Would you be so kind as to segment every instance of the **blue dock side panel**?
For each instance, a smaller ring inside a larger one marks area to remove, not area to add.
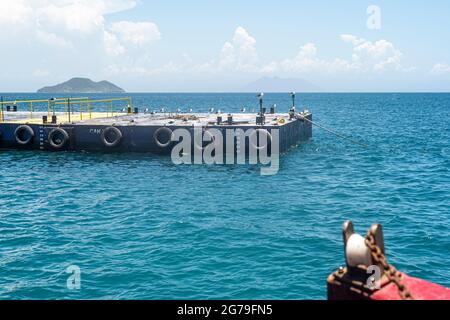
[[[194,131],[194,126],[185,120],[177,122],[169,119],[152,120],[144,115],[128,115],[109,119],[95,120],[56,124],[44,123],[37,124],[24,122],[0,123],[0,149],[60,151],[123,152],[148,152],[158,154],[170,154],[174,142],[163,146],[154,138],[161,134],[162,140],[165,133],[180,128],[187,129],[191,134],[193,141]],[[274,129],[279,129],[280,152],[284,153],[301,142],[306,141],[312,137],[312,123],[301,118],[289,119],[287,117],[280,125],[273,121],[262,126],[247,122],[241,125],[238,120],[230,126],[223,123],[207,123],[205,129],[212,128],[221,130],[225,134],[225,130],[230,128],[248,130],[249,128],[266,130],[270,133]],[[303,116],[312,121],[312,115],[308,113]],[[254,115],[247,115],[253,119],[257,117]],[[113,138],[107,138],[105,143],[105,136],[109,135]]]

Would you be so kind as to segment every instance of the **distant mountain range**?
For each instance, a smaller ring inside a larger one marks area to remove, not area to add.
[[[47,86],[38,90],[37,93],[123,93],[126,91],[121,88],[115,85],[110,82],[106,81],[95,82],[87,78],[73,78],[68,81],[54,86]]]
[[[306,80],[298,78],[290,78],[268,77],[263,77],[250,83],[242,88],[241,87],[241,91],[246,92],[287,92],[291,91],[300,92],[313,92],[322,91],[321,88],[311,83]]]

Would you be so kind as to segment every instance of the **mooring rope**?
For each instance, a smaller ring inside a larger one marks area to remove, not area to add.
[[[352,139],[336,131],[325,127],[321,125],[310,120],[304,116],[300,114],[299,115],[300,119],[304,120],[328,132],[337,136],[354,144],[364,147],[364,148],[368,148],[369,146],[365,144],[358,141]]]

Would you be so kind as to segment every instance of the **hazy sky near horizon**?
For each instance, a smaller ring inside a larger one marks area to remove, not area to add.
[[[158,91],[237,91],[248,83],[262,77],[303,78],[326,91],[450,91],[450,2],[445,0],[427,1],[367,1],[361,0],[323,1],[280,0],[276,1],[236,0],[149,1],[123,0],[0,0],[0,91],[34,91],[43,86],[56,84],[77,76],[88,77],[94,80],[109,80],[129,91],[153,92]]]

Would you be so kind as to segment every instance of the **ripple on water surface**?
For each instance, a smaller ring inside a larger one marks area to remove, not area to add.
[[[450,177],[449,130],[450,94],[304,94],[301,102],[312,110],[315,120],[370,144],[367,150],[347,143],[316,129],[313,140],[292,150],[281,158],[281,170],[276,176],[261,177],[258,168],[250,166],[174,166],[168,158],[140,154],[114,155],[1,151],[0,156],[2,166],[0,180],[0,298],[121,298],[125,299],[220,298],[284,298],[289,299],[326,298],[326,276],[343,262],[340,227],[344,220],[353,219],[359,232],[364,233],[371,223],[383,222],[389,258],[398,268],[413,275],[450,286],[449,256],[450,240],[449,193]],[[145,94],[135,97],[138,104],[186,106],[202,111],[215,104],[223,110],[237,111],[244,105],[252,105],[254,96],[244,94],[205,95],[201,94]],[[77,264],[81,269],[81,291],[68,291],[66,267]],[[267,103],[289,104],[289,96],[273,94],[267,96]]]

